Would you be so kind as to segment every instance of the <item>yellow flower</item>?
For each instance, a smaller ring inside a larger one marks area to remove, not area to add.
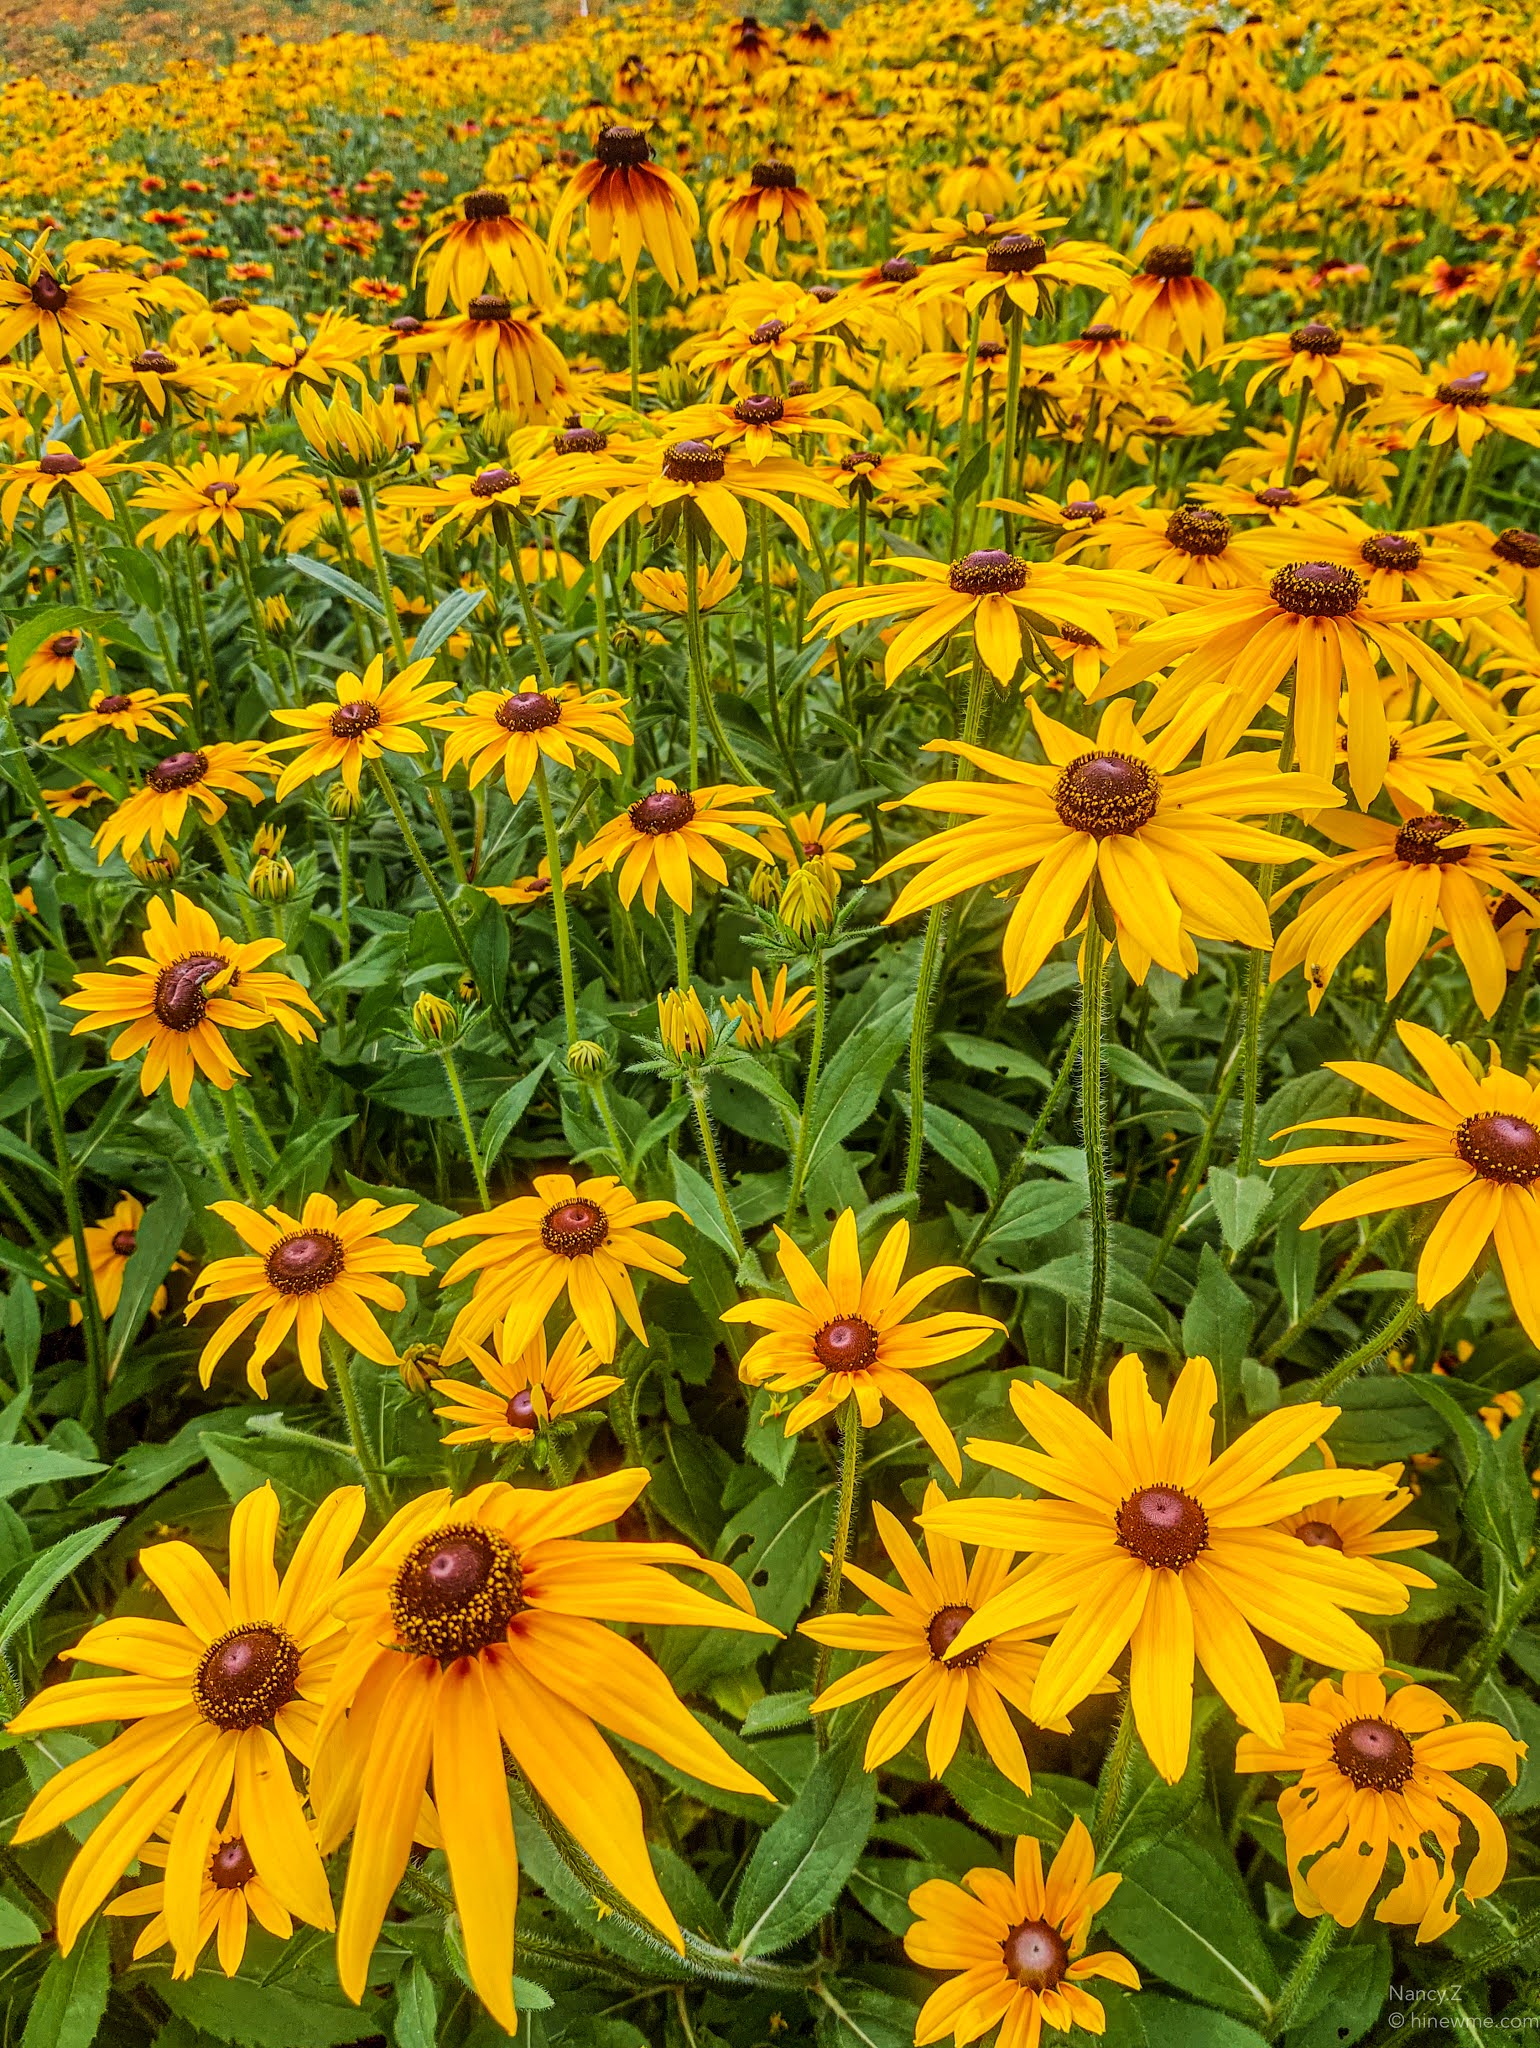
[[[743,271],[757,230],[761,236],[760,254],[764,273],[774,276],[781,233],[791,241],[812,241],[820,267],[827,266],[827,222],[823,211],[799,183],[793,166],[773,157],[753,165],[746,190],[725,200],[709,219],[707,235],[719,277],[729,266],[735,273]]]
[[[66,630],[48,635],[28,657],[13,679],[12,701],[17,704],[35,704],[51,691],[67,689],[77,673],[79,651],[84,643],[84,633]]]
[[[56,375],[64,376],[66,357],[82,353],[98,368],[107,367],[104,345],[111,337],[130,349],[139,343],[138,308],[140,287],[134,279],[101,268],[75,273],[73,266],[56,262],[46,250],[46,233],[35,242],[24,265],[0,251],[0,360],[9,359],[27,335],[35,335],[44,358]]]
[[[608,741],[629,747],[633,742],[626,699],[608,690],[583,691],[570,685],[543,692],[531,675],[514,691],[477,691],[461,706],[454,706],[436,721],[446,733],[443,761],[445,778],[456,766],[466,765],[470,787],[475,788],[500,764],[510,798],[517,803],[524,795],[542,758],[574,770],[579,752],[600,761],[616,774],[621,765]]]
[[[362,676],[346,670],[337,676],[334,686],[336,703],[273,712],[278,723],[298,730],[298,736],[269,742],[271,751],[300,750],[279,776],[275,797],[280,801],[310,780],[338,769],[345,787],[357,795],[364,764],[379,761],[385,753],[419,755],[428,752],[428,744],[416,728],[442,710],[436,701],[453,686],[452,676],[426,681],[433,666],[432,658],[410,663],[387,683],[384,677],[384,655],[376,655]]]
[[[210,1938],[214,1940],[219,1966],[227,1977],[235,1975],[243,1961],[250,1919],[279,1939],[288,1940],[294,1931],[291,1915],[259,1873],[240,1827],[238,1804],[232,1799],[229,1812],[215,1834],[198,1894],[195,1954],[174,1960],[173,1978],[189,1978]],[[139,1961],[168,1945],[171,1939],[166,1913],[167,1883],[160,1879],[111,1899],[103,1910],[108,1917],[150,1916],[134,1942],[133,1959]],[[176,1822],[166,1820],[138,1850],[139,1865],[164,1871],[169,1863]]]
[[[788,497],[794,495],[832,504],[840,502],[837,493],[813,471],[787,456],[771,456],[756,460],[691,436],[650,448],[631,462],[616,461],[601,474],[617,493],[591,518],[589,551],[596,560],[608,540],[634,515],[640,515],[665,538],[684,515],[715,534],[735,561],[742,559],[748,541],[744,502],[755,503],[784,522],[805,548],[812,543],[805,518]]]
[[[233,792],[256,804],[264,801],[264,793],[251,775],[272,772],[265,747],[256,743],[213,742],[199,748],[179,751],[147,770],[141,787],[120,802],[92,839],[101,863],[118,847],[129,856],[147,841],[155,854],[180,833],[190,801],[195,803],[209,821],[216,825],[228,810],[218,791]]]
[[[739,1044],[765,1047],[774,1045],[791,1036],[811,1015],[816,1001],[815,990],[807,984],[787,994],[788,969],[783,965],[778,971],[772,994],[767,995],[759,968],[751,970],[752,996],[725,999],[721,1006],[727,1017],[738,1019],[736,1038]]]
[[[462,1425],[442,1438],[446,1444],[493,1443],[527,1443],[551,1423],[595,1405],[624,1384],[618,1376],[603,1372],[578,1323],[572,1323],[549,1352],[544,1329],[540,1327],[511,1363],[481,1346],[472,1347],[468,1354],[487,1384],[483,1387],[451,1379],[433,1380],[432,1389],[450,1404],[434,1411],[440,1418]]]
[[[1403,1467],[1395,1462],[1379,1468],[1386,1488],[1383,1498],[1367,1496],[1339,1498],[1326,1483],[1337,1463],[1326,1443],[1316,1445],[1325,1462],[1322,1497],[1279,1519],[1278,1528],[1310,1547],[1331,1549],[1351,1558],[1371,1559],[1377,1569],[1407,1588],[1431,1589],[1436,1582],[1413,1567],[1388,1561],[1395,1552],[1420,1548],[1437,1540],[1437,1532],[1427,1529],[1389,1529],[1384,1526],[1407,1507],[1413,1498],[1411,1490],[1399,1485]]]
[[[678,1061],[700,1060],[714,1043],[714,1031],[696,989],[689,987],[684,989],[671,989],[657,997],[660,1040]]]
[[[618,887],[622,904],[628,909],[640,890],[648,910],[655,913],[660,882],[668,897],[687,914],[693,907],[695,869],[724,886],[728,878],[722,848],[761,862],[771,857],[743,828],[759,829],[772,821],[751,807],[754,799],[768,792],[759,786],[717,785],[685,792],[660,777],[656,788],[606,824],[575,856],[574,867],[585,880],[602,870],[620,869]]]
[[[858,815],[846,814],[829,819],[826,803],[818,803],[809,810],[792,812],[786,821],[798,844],[802,862],[824,860],[836,876],[854,872],[856,862],[843,850],[869,835],[870,827]],[[791,867],[794,863],[794,850],[787,834],[777,822],[764,829],[762,842],[782,864]]]
[[[372,477],[391,466],[406,447],[411,416],[389,399],[378,400],[362,389],[355,398],[341,379],[334,384],[330,403],[324,403],[319,390],[309,385],[296,395],[290,411],[306,443],[325,468],[338,475],[355,479]]]
[[[191,701],[184,693],[163,694],[152,688],[122,693],[93,689],[87,710],[67,713],[43,735],[44,741],[77,745],[107,730],[119,733],[132,744],[136,744],[142,731],[174,738],[173,727],[184,723],[180,714],[169,707]],[[162,723],[162,717],[169,718],[172,724]],[[24,673],[32,664],[24,664]]]
[[[632,572],[631,580],[647,608],[664,611],[682,617],[688,613],[688,591],[682,572],[647,567]],[[697,602],[700,613],[705,614],[717,608],[738,588],[743,571],[725,552],[711,569],[699,563],[696,570]]]
[[[536,305],[550,305],[554,296],[548,257],[537,236],[512,209],[507,195],[500,191],[485,187],[463,196],[460,219],[438,227],[420,244],[413,277],[420,273],[430,251],[434,252],[425,287],[425,308],[429,318],[437,317],[450,297],[463,310],[492,277],[503,290]]]
[[[122,1194],[110,1214],[93,1226],[87,1225],[83,1231],[90,1273],[103,1319],[110,1319],[119,1303],[126,1267],[136,1248],[138,1229],[144,1214],[144,1205],[131,1195]],[[73,1238],[67,1237],[52,1248],[53,1263],[72,1281],[79,1277]],[[164,1283],[157,1288],[150,1305],[151,1313],[159,1316],[167,1307],[168,1293]],[[70,1299],[68,1316],[72,1325],[82,1322],[82,1310],[77,1299]],[[33,1282],[35,1291],[42,1285]]]
[[[247,518],[278,518],[296,502],[298,458],[280,454],[258,454],[243,462],[237,454],[199,456],[185,467],[157,464],[146,466],[149,480],[132,501],[133,506],[158,513],[140,528],[138,540],[164,550],[175,538],[226,541],[239,546],[245,539]]]
[[[47,441],[41,457],[0,467],[0,518],[8,534],[12,533],[24,499],[41,508],[57,493],[72,492],[102,518],[110,522],[115,518],[113,505],[102,480],[131,471],[133,466],[113,459],[129,444],[123,441],[80,457],[63,442]]]
[[[578,206],[586,201],[589,246],[595,263],[607,264],[614,249],[621,263],[623,292],[630,292],[642,249],[648,251],[673,292],[695,293],[699,282],[693,236],[699,225],[699,208],[687,187],[671,172],[654,163],[652,147],[643,131],[626,125],[610,125],[595,140],[593,158],[576,173],[559,199],[550,227],[550,247],[561,254]]]

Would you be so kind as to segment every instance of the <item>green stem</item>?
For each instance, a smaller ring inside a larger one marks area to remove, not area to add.
[[[1525,1006],[1540,941],[1540,927],[1529,933],[1520,965],[1510,982],[1493,1025],[1503,1067],[1512,1068],[1518,1040],[1522,1031]]]
[[[1454,446],[1452,437],[1434,449],[1432,458],[1424,477],[1411,523],[1415,527],[1425,526],[1430,522],[1435,494],[1445,466]]]
[[[821,947],[814,955],[814,979],[815,1001],[812,1036],[801,1115],[799,1121],[783,1229],[789,1231],[801,1200],[808,1164],[813,1108],[820,1072],[827,1016],[827,968]]]
[[[370,542],[371,560],[376,586],[390,635],[393,653],[398,667],[405,667],[408,662],[408,653],[400,620],[392,592],[383,549],[381,544],[372,482],[361,478],[357,484]]]
[[[438,825],[457,885],[464,886],[468,880],[468,873],[448,806],[446,791],[442,783],[429,779],[425,786],[428,803]]]
[[[349,1440],[359,1467],[366,1495],[373,1515],[381,1525],[390,1519],[391,1504],[377,1456],[364,1428],[355,1384],[350,1349],[327,1324],[326,1329],[327,1343],[341,1401]]]
[[[594,609],[594,643],[597,685],[602,689],[608,688],[611,651],[607,618],[607,595],[604,553],[602,549],[591,565],[591,585]]]
[[[1100,883],[1093,879],[1085,942],[1080,1062],[1082,1143],[1087,1165],[1090,1200],[1090,1273],[1085,1324],[1080,1353],[1077,1394],[1083,1406],[1089,1400],[1100,1355],[1109,1248],[1104,1086],[1102,1068],[1106,963],[1109,951],[1100,923]]]
[[[821,1612],[825,1617],[838,1611],[845,1567],[848,1556],[859,1480],[862,1432],[859,1407],[853,1395],[847,1399],[841,1417],[842,1442],[840,1474],[835,1520]],[[825,1689],[832,1652],[828,1645],[820,1645],[815,1666],[814,1691],[815,1699]],[[826,1746],[828,1738],[820,1716],[816,1724],[821,1736],[820,1746]]]
[[[711,1122],[707,1086],[700,1074],[692,1074],[688,1080],[688,1088],[704,1155],[707,1161],[712,1187],[739,1261],[745,1257],[746,1245],[732,1207]]]
[[[1365,1343],[1346,1355],[1324,1374],[1300,1390],[1302,1396],[1318,1402],[1328,1402],[1338,1389],[1363,1369],[1378,1360],[1411,1324],[1420,1312],[1415,1289],[1405,1296],[1397,1309]]]
[[[638,277],[633,270],[628,296],[628,358],[631,408],[640,413],[640,326]]]
[[[1013,462],[1018,426],[1022,344],[1024,321],[1019,312],[1012,307],[1009,321],[1006,394],[1002,452],[1000,495],[1007,498],[1011,496]],[[1007,550],[1012,546],[1012,521],[1008,513],[1005,517],[1005,533]]]
[[[272,670],[271,648],[244,545],[234,544],[233,553],[253,630],[265,670]]]
[[[547,656],[530,589],[522,567],[521,550],[517,544],[517,539],[510,526],[504,542],[516,586],[529,645],[545,689],[555,689],[555,681]]]
[[[1278,2039],[1293,2023],[1295,2015],[1323,1965],[1337,1937],[1337,1921],[1324,1912],[1317,1921],[1292,1970],[1271,2007],[1267,2025],[1267,2039]]]
[[[700,647],[699,595],[697,582],[698,540],[687,510],[685,516],[685,557],[688,717],[687,762],[689,780],[693,788],[702,781],[699,747],[699,727],[701,700],[711,686]]]
[[[691,984],[690,942],[686,915],[679,904],[672,903],[676,974],[676,985],[682,994]]]
[[[1069,1089],[1084,1033],[1084,1013],[1077,1022],[1065,1055],[1037,1118],[1008,1170],[1002,1178],[996,1195],[972,1231],[960,1254],[963,1263],[969,1262],[987,1235],[1006,1200],[1023,1178],[1052,1120]]]
[[[1492,1626],[1468,1654],[1457,1671],[1457,1682],[1466,1700],[1472,1702],[1488,1676],[1496,1670],[1514,1632],[1540,1599],[1540,1562],[1525,1575],[1509,1597],[1500,1600],[1498,1616]]]
[[[1135,1720],[1131,1701],[1125,1693],[1113,1742],[1109,1749],[1101,1774],[1092,1826],[1092,1838],[1099,1854],[1104,1853],[1120,1818],[1132,1756]]]
[[[351,822],[343,819],[340,823],[337,843],[339,951],[342,969],[349,967],[352,958],[350,841],[351,837]],[[347,1013],[349,992],[345,984],[335,991],[337,1025],[340,1045],[346,1040],[348,1018]]]
[[[957,486],[967,463],[971,424],[972,390],[982,318],[982,306],[975,309],[970,322],[967,355],[964,368],[960,399],[959,428],[955,469],[953,480],[953,506],[949,552],[953,557],[957,555],[962,516],[965,502]]]
[[[477,1145],[463,1088],[452,1048],[444,1044],[438,1048],[456,1108],[469,1161],[472,1168],[483,1212],[490,1210],[492,1206],[480,1152]]]
[[[1259,1363],[1266,1368],[1277,1363],[1300,1337],[1316,1324],[1333,1303],[1348,1286],[1373,1248],[1398,1219],[1395,1210],[1386,1214],[1364,1237],[1345,1261],[1329,1285],[1261,1356]]]
[[[254,1207],[260,1204],[260,1191],[253,1169],[233,1088],[218,1091],[231,1154],[246,1201]]]
[[[559,836],[543,756],[537,755],[534,783],[543,827],[551,887],[551,903],[556,935],[569,1049],[579,1036],[574,969]]]
[[[777,749],[785,766],[795,801],[802,802],[803,793],[800,776],[786,738],[780,701],[773,610],[772,566],[769,509],[762,505],[756,508],[768,712]],[[864,504],[862,514],[862,537],[864,542]],[[865,581],[863,572],[857,580]],[[694,589],[692,573],[691,594]]]
[[[199,1158],[210,1163],[228,1199],[240,1200],[240,1192],[231,1176],[217,1145],[212,1141],[195,1107],[196,1095],[190,1095],[182,1112],[194,1140],[194,1148]]]
[[[1284,468],[1283,481],[1286,487],[1292,483],[1304,419],[1308,408],[1311,394],[1311,385],[1307,379],[1302,379]]]
[[[447,896],[428,862],[392,783],[378,760],[370,762],[373,777],[394,817],[408,851],[426,882],[446,925],[450,938],[466,972],[475,981],[475,971],[464,935],[455,919]]]
[[[909,1127],[904,1186],[905,1194],[917,1195],[924,1150],[925,1102],[925,1074],[936,978],[942,949],[948,904],[935,904],[928,913],[916,990],[909,1053]]]
[[[70,861],[57,821],[45,802],[26,755],[26,742],[15,721],[11,701],[0,696],[0,717],[4,718],[15,751],[13,764],[17,778],[28,801],[38,817],[50,850],[61,871],[68,872]]]

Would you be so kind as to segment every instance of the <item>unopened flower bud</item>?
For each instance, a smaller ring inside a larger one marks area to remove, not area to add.
[[[749,896],[757,906],[767,909],[773,908],[778,900],[781,887],[780,873],[774,863],[769,861],[756,864],[749,878]]]
[[[696,991],[691,987],[684,990],[674,989],[658,997],[659,1031],[664,1044],[678,1060],[694,1060],[703,1057],[713,1043],[714,1035],[710,1021]]]
[[[332,818],[340,822],[350,822],[358,816],[362,807],[362,801],[358,792],[351,790],[340,781],[327,790],[325,799],[327,811]]]
[[[638,653],[644,645],[643,635],[637,628],[627,623],[621,623],[614,628],[610,636],[612,651],[623,657]]]
[[[409,1027],[412,1034],[426,1049],[437,1050],[452,1047],[462,1035],[463,1020],[457,1006],[429,990],[424,990],[413,1005]]]
[[[478,1004],[480,1000],[479,987],[472,976],[467,973],[461,975],[456,986],[456,999],[463,1005],[472,1006]]]
[[[126,857],[129,868],[139,881],[150,887],[165,886],[176,879],[181,869],[181,857],[175,845],[168,841],[159,854],[151,854],[141,850]]]
[[[294,896],[296,882],[295,871],[292,865],[284,856],[259,857],[249,873],[248,885],[253,896],[260,901],[271,903],[285,903]]]
[[[432,1379],[441,1370],[441,1346],[424,1343],[415,1343],[406,1347],[399,1360],[398,1371],[402,1382],[413,1395],[420,1395],[428,1391]]]
[[[257,859],[274,857],[280,853],[286,836],[286,826],[268,822],[258,825],[252,837],[252,853]]]
[[[608,1056],[602,1045],[590,1040],[577,1040],[568,1048],[567,1059],[568,1070],[574,1077],[583,1080],[593,1080],[603,1076],[608,1066]]]

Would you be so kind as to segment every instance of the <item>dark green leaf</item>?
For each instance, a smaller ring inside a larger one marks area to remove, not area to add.
[[[0,1612],[0,1651],[39,1612],[55,1589],[120,1526],[119,1518],[97,1522],[64,1538],[35,1558]]]
[[[1251,1906],[1234,1865],[1194,1841],[1178,1838],[1151,1848],[1125,1869],[1122,1884],[1102,1913],[1102,1929],[1143,1968],[1192,1996],[1253,2022],[1266,2016],[1278,1987],[1277,1973],[1260,1936]]]
[[[102,1472],[102,1464],[45,1446],[8,1444],[0,1447],[0,1499],[7,1499],[31,1488]]]
[[[487,595],[484,589],[462,589],[453,591],[440,601],[413,639],[411,653],[413,661],[430,657],[474,614]]]
[[[180,1184],[173,1184],[168,1191],[149,1203],[137,1229],[134,1248],[124,1269],[120,1299],[110,1321],[108,1375],[120,1367],[181,1247],[191,1212]]]
[[[861,1765],[862,1743],[859,1737],[845,1740],[821,1756],[794,1802],[761,1837],[740,1884],[731,1924],[734,1952],[744,1955],[766,1955],[787,1947],[811,1931],[836,1902],[865,1845],[875,1815],[877,1780]]]
[[[289,554],[284,559],[288,568],[309,578],[351,604],[359,605],[379,619],[384,619],[385,612],[378,596],[330,564],[303,555]]]
[[[20,2048],[90,2048],[105,2015],[110,1979],[106,1926],[97,1921],[67,1955],[56,1953],[48,1966],[28,2012]]]
[[[505,1093],[486,1117],[481,1134],[481,1146],[484,1168],[489,1174],[506,1140],[525,1113],[554,1055],[548,1054]]]

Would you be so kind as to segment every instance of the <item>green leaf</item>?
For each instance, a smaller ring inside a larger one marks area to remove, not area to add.
[[[718,1246],[736,1266],[737,1254],[713,1186],[681,1155],[675,1153],[669,1161],[674,1190],[674,1197],[693,1226]]]
[[[1029,1833],[1042,1839],[1046,1849],[1056,1849],[1076,1816],[1088,1820],[1094,1797],[1092,1787],[1080,1781],[1034,1770],[1031,1798],[1003,1777],[987,1758],[961,1750],[945,1773],[942,1781],[971,1819],[993,1834],[1007,1837]]]
[[[135,602],[153,614],[157,614],[164,609],[167,599],[165,586],[156,558],[146,549],[117,545],[107,545],[100,550],[101,558],[113,571]]]
[[[437,2048],[437,1996],[432,1976],[415,1957],[398,1985],[394,2029],[395,2048]]]
[[[937,1040],[960,1064],[1002,1079],[1028,1079],[1047,1087],[1052,1077],[1040,1062],[1020,1049],[991,1040],[959,1032],[937,1033]]]
[[[411,655],[414,662],[432,655],[474,614],[487,595],[484,589],[467,590],[462,588],[453,591],[440,601],[413,639]]]
[[[912,1021],[912,1004],[907,998],[860,1025],[829,1061],[819,1082],[812,1107],[808,1169],[809,1175],[873,1114],[887,1078],[909,1038]]]
[[[1180,1780],[1170,1785],[1158,1775],[1141,1745],[1136,1742],[1128,1770],[1123,1807],[1115,1826],[1097,1848],[1102,1868],[1125,1869],[1153,1844],[1178,1833],[1204,1794],[1208,1769],[1203,1752],[1203,1734],[1218,1713],[1218,1702],[1211,1698],[1198,1698],[1194,1704],[1193,1728],[1187,1765]]]
[[[68,1954],[56,1953],[48,1966],[28,2012],[20,2048],[88,2048],[95,2039],[106,2010],[110,1979],[107,1934],[99,1920]]]
[[[1104,1335],[1135,1349],[1177,1353],[1181,1342],[1165,1307],[1142,1280],[1114,1262],[1109,1270],[1103,1321]],[[1082,1305],[1088,1298],[1090,1259],[1088,1246],[1086,1252],[1066,1254],[1013,1278],[1000,1277],[996,1283],[1046,1289]]]
[[[1473,1535],[1484,1548],[1495,1550],[1516,1577],[1522,1575],[1528,1562],[1534,1538],[1536,1510],[1525,1447],[1533,1413],[1528,1412],[1505,1425],[1494,1441],[1483,1429],[1479,1458],[1464,1497],[1464,1517]]]
[[[1233,1410],[1240,1387],[1240,1369],[1251,1339],[1253,1312],[1249,1297],[1230,1275],[1212,1244],[1204,1244],[1200,1251],[1197,1283],[1182,1320],[1182,1342],[1188,1357],[1205,1356],[1211,1360],[1223,1391],[1225,1410]]]
[[[752,1590],[760,1617],[787,1631],[801,1617],[821,1574],[820,1537],[832,1504],[834,1489],[830,1481],[798,1468],[784,1485],[766,1485],[725,1524],[717,1551],[718,1559],[731,1562]]]
[[[245,1974],[256,1967],[250,1954],[240,1974],[226,1980],[217,1970],[203,1969],[183,1982],[157,1972],[148,1977],[158,1995],[181,2017],[219,2041],[238,2044],[238,2048],[332,2048],[380,2036],[382,2014],[376,2005],[361,2007],[350,2003],[335,1984],[327,1986],[323,1980],[295,1977],[288,1981],[274,1981],[271,1975]]]
[[[311,579],[347,602],[361,606],[377,618],[384,620],[385,612],[377,595],[329,564],[303,555],[289,554],[284,559],[286,567]]]
[[[1360,1927],[1350,1946],[1340,1947],[1326,1959],[1285,2037],[1291,2048],[1348,2048],[1369,2033],[1385,2004],[1392,1968],[1392,1951],[1387,1930]]]
[[[837,1901],[862,1852],[875,1817],[877,1782],[862,1766],[860,1736],[842,1742],[819,1758],[795,1801],[762,1836],[745,1871],[735,1903],[732,1924],[732,1946],[739,1955],[766,1955],[786,1947],[810,1932]]]
[[[45,1446],[9,1444],[0,1447],[0,1500],[8,1499],[21,1492],[43,1485],[99,1473],[104,1470],[102,1464]]]
[[[913,2048],[919,2006],[891,1993],[860,1982],[846,1982],[821,1979],[821,2002],[816,2039],[818,2048]]]
[[[25,1912],[9,1898],[0,1895],[0,1951],[35,1946],[42,1938],[41,1931]]]
[[[1267,2048],[1263,2034],[1224,2013],[1142,1990],[1130,2003],[1142,2027],[1146,2048]]]
[[[1209,1113],[1208,1105],[1199,1097],[1164,1073],[1129,1048],[1109,1042],[1103,1049],[1103,1063],[1107,1070],[1126,1086],[1174,1102],[1195,1112],[1206,1120]]]
[[[10,674],[15,677],[41,645],[54,634],[69,631],[80,631],[90,637],[129,648],[150,660],[152,656],[140,637],[115,615],[76,605],[44,606],[27,608],[23,621],[11,636],[5,651],[5,661]]]
[[[506,1140],[525,1113],[554,1055],[548,1054],[506,1092],[486,1117],[481,1134],[481,1147],[485,1172],[489,1173]]]
[[[992,1198],[999,1184],[999,1168],[989,1145],[983,1135],[949,1111],[930,1101],[925,1104],[924,1122],[926,1142],[944,1159]]]
[[[122,1522],[120,1517],[97,1522],[60,1540],[35,1558],[0,1612],[0,1651],[39,1612],[58,1585],[113,1534]]]
[[[108,1376],[115,1374],[125,1358],[159,1288],[165,1280],[181,1248],[190,1215],[189,1203],[179,1183],[174,1183],[168,1191],[148,1204],[135,1234],[135,1246],[123,1273],[121,1294],[110,1323]]]
[[[1240,1252],[1250,1243],[1274,1198],[1274,1183],[1266,1176],[1252,1175],[1242,1178],[1229,1168],[1211,1167],[1204,1187],[1214,1209],[1226,1246],[1233,1252]]]
[[[295,1185],[314,1161],[321,1157],[339,1136],[357,1121],[356,1113],[342,1117],[322,1120],[282,1145],[272,1174],[263,1187],[261,1200],[264,1206],[276,1201],[281,1191]]]
[[[1019,1247],[1055,1232],[1080,1214],[1086,1206],[1086,1193],[1080,1186],[1055,1180],[1037,1180],[1021,1184],[1008,1195],[991,1230],[981,1242],[981,1250],[986,1248],[997,1257],[1004,1257]]]
[[[202,1433],[228,1425],[228,1411],[222,1414],[197,1415],[166,1443],[149,1442],[130,1446],[103,1477],[72,1500],[72,1509],[84,1512],[135,1504],[147,1500],[206,1459]]]
[[[1123,1883],[1102,1913],[1102,1928],[1141,1966],[1180,1990],[1251,2022],[1267,2016],[1278,1985],[1277,1973],[1257,1927],[1248,1896],[1233,1865],[1192,1840],[1175,1839],[1149,1849],[1125,1869]]]

